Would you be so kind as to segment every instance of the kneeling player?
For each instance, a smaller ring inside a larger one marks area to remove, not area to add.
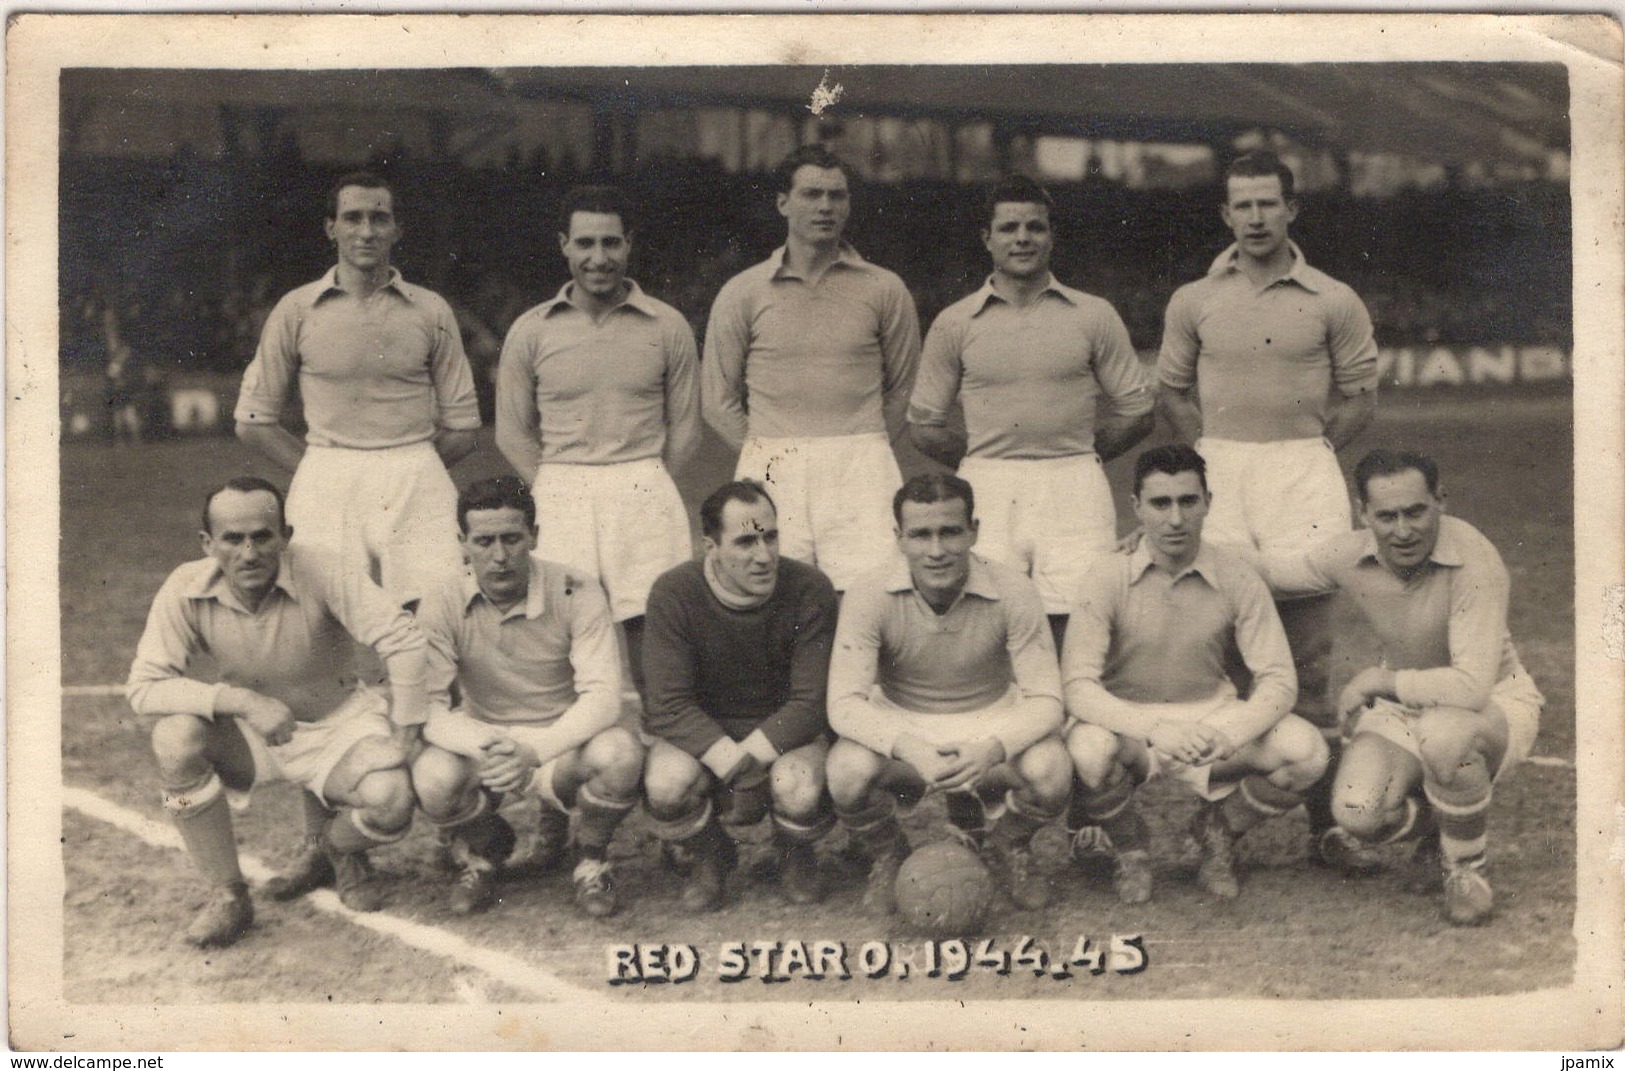
[[[659,578],[649,596],[644,665],[648,696],[644,727],[652,737],[644,785],[657,833],[690,869],[682,900],[687,911],[712,910],[721,904],[726,874],[737,864],[734,842],[726,830],[756,824],[771,809],[781,887],[791,903],[809,904],[822,898],[813,845],[834,824],[823,782],[829,740],[824,698],[838,601],[830,581],[815,567],[781,557],[775,504],[759,484],[739,480],[722,486],[701,505],[705,558],[676,567]]]
[[[1061,724],[1060,688],[1053,642],[1037,587],[1019,571],[971,553],[977,535],[972,488],[956,476],[925,475],[910,480],[894,497],[897,544],[903,555],[848,590],[841,612],[830,673],[831,723],[839,737],[828,758],[828,779],[836,811],[855,845],[873,860],[863,903],[872,914],[888,914],[895,909],[894,883],[909,846],[895,815],[896,796],[945,791],[949,818],[965,840],[991,853],[1014,902],[1026,910],[1049,903],[1049,883],[1033,866],[1029,844],[1035,832],[1063,811],[1070,791],[1071,767],[1057,732]]]
[[[1272,584],[1285,591],[1341,590],[1351,596],[1382,644],[1383,662],[1354,675],[1338,700],[1349,741],[1335,775],[1332,809],[1342,831],[1363,843],[1384,843],[1419,837],[1409,882],[1419,892],[1443,891],[1444,916],[1455,925],[1485,922],[1493,908],[1493,893],[1484,873],[1488,813],[1494,780],[1527,757],[1536,737],[1543,698],[1521,663],[1506,626],[1510,577],[1495,547],[1470,523],[1445,515],[1437,466],[1425,455],[1374,450],[1357,463],[1355,477],[1365,530],[1334,536],[1297,559],[1272,562]]]
[[[575,901],[588,916],[607,917],[619,906],[607,853],[614,832],[636,802],[644,750],[632,734],[618,726],[621,680],[617,646],[604,594],[595,580],[533,556],[537,534],[534,502],[526,485],[513,476],[482,480],[461,493],[457,514],[462,546],[473,575],[433,593],[420,610],[420,622],[429,639],[430,717],[424,735],[430,745],[413,765],[413,778],[424,813],[451,838],[453,857],[464,870],[449,903],[454,914],[467,914],[487,906],[494,897],[494,870],[513,849],[513,830],[494,810],[505,794],[531,793],[543,803],[538,863],[556,863],[568,845],[570,812],[577,816],[575,838],[581,857],[574,871]],[[455,676],[464,705],[450,710],[450,687]]]
[[[1071,720],[1066,742],[1082,785],[1073,825],[1096,825],[1106,830],[1117,853],[1116,891],[1125,903],[1145,902],[1151,895],[1152,879],[1147,828],[1134,800],[1135,786],[1164,771],[1189,786],[1204,800],[1191,829],[1204,857],[1197,878],[1212,895],[1230,899],[1239,893],[1233,865],[1233,840],[1263,820],[1290,811],[1325,770],[1329,752],[1317,729],[1290,712],[1297,684],[1284,633],[1264,582],[1245,560],[1200,540],[1209,499],[1201,455],[1183,445],[1149,449],[1137,459],[1133,504],[1143,535],[1135,551],[1103,561],[1087,576],[1071,619],[1063,659],[1066,702]],[[1239,700],[1223,669],[1231,654],[1239,654],[1254,677],[1248,699]]]
[[[313,547],[289,548],[281,491],[261,479],[238,476],[206,497],[200,536],[205,558],[176,568],[154,600],[130,673],[127,696],[137,714],[158,716],[151,738],[168,810],[195,864],[215,886],[215,894],[185,934],[197,946],[230,945],[252,923],[253,910],[238,860],[226,790],[246,791],[258,780],[284,778],[300,784],[324,804],[341,808],[307,845],[293,872],[272,880],[270,894],[283,899],[336,880],[342,903],[359,912],[376,910],[382,903],[364,851],[402,838],[410,825],[414,801],[405,765],[424,717],[424,640],[412,618],[362,574],[341,566],[337,556]],[[354,686],[353,640],[371,645],[387,669],[392,699]],[[193,658],[206,653],[217,662],[218,684],[187,676]]]

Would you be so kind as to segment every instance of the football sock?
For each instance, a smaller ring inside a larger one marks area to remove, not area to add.
[[[301,797],[306,839],[318,844],[323,842],[327,828],[334,816],[334,811],[328,807],[315,793],[308,789],[302,789]]]
[[[1238,836],[1266,819],[1285,814],[1302,802],[1302,794],[1279,787],[1262,774],[1250,774],[1242,779],[1235,790],[1218,806],[1230,831]]]
[[[666,842],[676,842],[685,840],[699,833],[711,822],[713,810],[709,799],[702,798],[683,811],[669,819],[662,819],[651,812],[649,816],[652,828],[657,838]]]
[[[790,841],[805,843],[813,843],[824,837],[835,825],[835,816],[826,803],[811,815],[805,818],[792,818],[774,811],[770,817],[775,837]]]
[[[165,787],[163,802],[194,862],[210,882],[221,885],[242,883],[243,879],[238,860],[230,811],[224,793],[224,786],[216,773],[211,769],[204,778],[189,785]]]
[[[444,819],[429,818],[430,824],[447,833],[454,833],[458,827],[483,815],[492,809],[489,796],[483,791],[476,791],[472,802],[459,813]]]
[[[1079,784],[1082,812],[1085,819],[1075,828],[1081,828],[1087,824],[1097,825],[1104,830],[1117,850],[1144,850],[1149,848],[1149,834],[1143,818],[1134,802],[1135,786],[1131,778],[1124,776],[1114,783],[1094,792]],[[1075,815],[1078,810],[1076,804],[1072,810]]]
[[[327,828],[327,843],[334,852],[342,855],[365,851],[383,844],[393,843],[405,837],[410,827],[394,833],[386,833],[375,829],[369,825],[359,810],[350,808],[339,812]]]
[[[986,808],[983,802],[973,791],[948,791],[944,796],[948,820],[957,829],[969,835],[973,842],[979,846],[988,831],[989,821]]]
[[[1398,843],[1427,835],[1437,829],[1434,813],[1431,807],[1413,796],[1405,798],[1403,806],[1395,811],[1378,831],[1373,841],[1380,844]]]
[[[593,791],[592,784],[583,786],[577,793],[577,811],[579,818],[576,834],[577,844],[584,856],[595,859],[603,859],[616,830],[635,805],[635,797],[622,800],[603,796]]]
[[[994,835],[1001,843],[1017,846],[1026,846],[1038,831],[1061,815],[1061,809],[1046,810],[1022,793],[1012,790],[1006,793],[1004,812],[994,825]]]
[[[1330,755],[1326,769],[1321,778],[1303,792],[1302,796],[1308,819],[1311,836],[1332,828],[1336,823],[1333,813],[1332,799],[1335,774],[1343,748],[1341,740],[1323,734],[1329,749]]]
[[[906,849],[906,842],[895,817],[896,801],[885,793],[871,792],[868,798],[856,808],[846,810],[836,805],[836,815],[842,825],[846,827],[851,842],[874,859]]]
[[[1442,854],[1448,864],[1456,865],[1483,857],[1487,843],[1487,814],[1492,796],[1490,789],[1486,787],[1478,799],[1462,801],[1442,798],[1444,791],[1432,785],[1425,785],[1425,793],[1434,810],[1439,829]]]

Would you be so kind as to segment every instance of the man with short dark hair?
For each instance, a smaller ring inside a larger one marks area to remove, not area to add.
[[[895,877],[910,848],[895,815],[897,796],[943,791],[950,821],[964,841],[989,854],[1013,899],[1022,909],[1037,910],[1049,903],[1048,881],[1035,867],[1029,847],[1035,832],[1063,811],[1071,789],[1072,766],[1058,735],[1062,720],[1058,666],[1039,595],[1032,582],[1011,567],[972,554],[977,535],[972,486],[953,475],[922,475],[909,480],[893,498],[898,557],[851,588],[842,604],[830,674],[830,723],[839,738],[830,751],[826,772],[837,815],[857,848],[873,860],[863,901],[866,910],[881,916],[895,910]]]
[[[496,444],[531,487],[541,521],[540,556],[586,571],[604,583],[614,620],[624,627],[634,680],[641,692],[641,643],[649,587],[661,573],[693,556],[687,513],[669,472],[686,463],[700,437],[692,328],[677,310],[645,293],[627,274],[634,232],[625,199],[614,187],[589,186],[567,192],[560,213],[559,245],[572,277],[553,298],[515,320],[504,343],[497,376]]]
[[[472,452],[480,423],[473,381],[452,309],[438,294],[406,282],[391,264],[392,250],[402,235],[392,187],[378,175],[358,171],[340,178],[329,193],[325,230],[339,261],[324,277],[287,293],[267,319],[256,355],[244,375],[235,413],[237,436],[295,474],[288,495],[288,516],[300,542],[321,545],[339,553],[407,605],[462,569],[451,523],[457,495],[446,469]],[[283,408],[297,383],[308,431],[303,444],[281,425]]]
[[[307,848],[295,874],[272,883],[268,890],[278,900],[336,879],[341,900],[353,910],[375,911],[383,902],[363,854],[370,848],[399,840],[408,831],[414,802],[406,767],[424,719],[424,641],[411,616],[360,573],[321,547],[290,545],[281,492],[263,479],[238,476],[206,496],[200,537],[205,557],[174,569],[155,598],[130,671],[126,694],[136,714],[156,716],[152,737],[165,803],[193,861],[213,886],[211,898],[185,935],[189,942],[202,947],[231,945],[252,922],[254,912],[238,862],[227,793],[245,793],[259,780],[290,779],[323,805],[342,808]],[[390,698],[356,684],[350,661],[355,640],[373,648],[389,674]],[[206,655],[216,663],[217,684],[187,675],[195,658]]]
[[[1292,810],[1326,767],[1328,748],[1312,724],[1289,713],[1297,688],[1289,650],[1266,586],[1246,559],[1202,540],[1209,498],[1202,457],[1182,443],[1146,450],[1136,461],[1133,502],[1142,535],[1134,551],[1097,562],[1079,589],[1062,661],[1069,726],[1066,739],[1081,785],[1077,801],[1085,820],[1106,830],[1116,855],[1116,890],[1126,904],[1149,900],[1153,880],[1148,829],[1135,800],[1136,786],[1164,772],[1204,800],[1191,829],[1203,852],[1197,879],[1211,894],[1226,900],[1240,893],[1233,866],[1233,841],[1251,827]],[[1225,669],[1240,661],[1253,677],[1248,698],[1240,699]]]
[[[494,872],[514,847],[513,830],[496,811],[504,796],[530,794],[543,805],[537,862],[549,866],[563,856],[573,813],[580,858],[573,875],[577,906],[592,918],[612,915],[620,904],[607,852],[614,833],[636,802],[644,751],[632,733],[616,724],[620,711],[620,662],[605,597],[594,578],[536,556],[537,530],[534,501],[523,480],[501,475],[472,484],[459,498],[457,519],[470,574],[432,594],[420,610],[420,621],[429,641],[429,719],[423,735],[430,745],[413,765],[413,778],[425,815],[446,834],[462,874],[449,902],[454,915],[482,910],[494,897]],[[462,701],[453,709],[450,688],[455,679]]]
[[[407,282],[390,261],[402,233],[394,189],[381,175],[357,171],[340,177],[328,191],[325,232],[335,248],[338,264],[321,278],[286,294],[273,309],[243,380],[234,415],[237,437],[294,474],[287,498],[287,516],[299,543],[321,546],[342,556],[348,567],[371,576],[402,605],[411,608],[430,590],[462,574],[453,520],[457,492],[446,470],[473,451],[480,420],[474,383],[453,311],[439,294]],[[332,814],[307,792],[303,799],[308,844],[320,840]],[[303,444],[281,424],[284,407],[296,386],[308,429]],[[322,856],[306,849],[304,874],[313,881],[325,875]],[[278,892],[305,891],[299,880]]]
[[[1170,301],[1158,364],[1159,405],[1179,438],[1194,444],[1206,460],[1214,502],[1205,533],[1209,542],[1240,551],[1255,559],[1267,583],[1276,586],[1271,563],[1352,527],[1348,498],[1336,454],[1365,428],[1375,412],[1378,354],[1369,313],[1351,288],[1310,266],[1288,232],[1298,213],[1292,170],[1270,151],[1257,151],[1238,158],[1227,169],[1222,217],[1236,241],[1214,261],[1206,277],[1181,287]],[[1327,693],[1331,648],[1331,602],[1325,598],[1278,600],[1299,677],[1298,712],[1320,728],[1335,752],[1340,736]],[[1337,833],[1331,817],[1329,777],[1308,795],[1312,857],[1323,863],[1369,865]]]
[[[777,169],[777,208],[788,224],[785,246],[724,284],[711,309],[701,373],[704,418],[731,447],[741,450],[735,476],[762,481],[775,495],[784,555],[818,566],[841,592],[889,556],[891,545],[884,519],[887,500],[902,480],[891,445],[904,431],[908,392],[919,354],[919,327],[914,301],[898,276],[863,259],[842,237],[850,212],[850,169],[823,146],[809,145],[792,152]]]
[[[1107,301],[1060,284],[1049,271],[1054,238],[1049,193],[1031,179],[1017,174],[998,183],[988,193],[982,238],[994,270],[980,290],[943,310],[927,335],[909,409],[911,435],[921,451],[957,471],[980,492],[979,553],[1025,571],[1040,589],[1058,647],[1062,643],[1070,595],[1095,559],[1111,553],[1117,536],[1115,509],[1101,465],[1129,449],[1151,431],[1153,402],[1149,380],[1120,317]],[[963,404],[968,441],[948,427],[947,418],[956,399]],[[1096,428],[1096,404],[1103,397],[1109,406],[1107,419]]]
[[[1294,558],[1276,562],[1276,584],[1285,592],[1340,591],[1351,597],[1382,645],[1382,662],[1357,673],[1344,688],[1337,705],[1351,735],[1336,773],[1333,810],[1341,829],[1367,845],[1419,838],[1407,884],[1419,892],[1443,890],[1443,915],[1454,925],[1477,925],[1493,912],[1493,893],[1485,876],[1487,817],[1495,781],[1530,755],[1544,699],[1522,664],[1506,628],[1511,578],[1496,548],[1471,524],[1445,514],[1437,467],[1431,458],[1414,453],[1373,450],[1356,465],[1355,480],[1365,529],[1334,536]]]
[[[735,481],[718,488],[700,508],[705,557],[668,571],[656,583],[649,599],[649,630],[644,652],[648,691],[644,723],[650,742],[644,787],[657,834],[690,869],[681,900],[686,911],[710,911],[722,903],[726,875],[737,862],[732,832],[753,825],[770,810],[781,887],[792,904],[813,904],[823,895],[813,846],[834,824],[823,776],[829,744],[825,699],[837,604],[833,586],[815,567],[780,557],[778,525],[773,501],[759,483]]]

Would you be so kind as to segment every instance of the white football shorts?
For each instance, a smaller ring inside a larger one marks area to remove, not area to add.
[[[886,561],[895,549],[892,499],[903,481],[888,439],[884,433],[806,438],[747,438],[736,468],[736,479],[754,479],[764,484],[777,509],[782,554],[821,568],[838,591],[844,591],[861,576]]]
[[[1097,455],[1089,454],[1047,459],[990,459],[967,457],[957,472],[975,491],[979,530],[976,552],[1018,568],[1033,579],[1039,589],[1047,615],[1070,613],[1070,594],[1078,590],[1087,572],[1100,558],[1113,552],[1116,540],[1116,516],[1111,492]]]
[[[607,592],[612,618],[618,622],[644,615],[651,585],[664,572],[693,558],[694,550],[687,513],[682,498],[660,458],[649,458],[608,465],[542,464],[531,486],[539,528],[538,555],[597,577]]]

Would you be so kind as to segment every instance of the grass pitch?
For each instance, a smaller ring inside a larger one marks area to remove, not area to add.
[[[429,834],[423,830],[374,856],[391,883],[390,911],[502,950],[614,1000],[1118,999],[1205,997],[1400,998],[1505,994],[1568,984],[1575,954],[1574,776],[1571,766],[1525,765],[1499,786],[1491,817],[1497,918],[1484,930],[1446,926],[1434,900],[1401,891],[1395,874],[1342,881],[1305,863],[1301,812],[1250,833],[1241,846],[1243,893],[1236,903],[1216,903],[1196,886],[1180,833],[1195,804],[1162,784],[1145,794],[1156,844],[1157,894],[1151,905],[1123,907],[1104,876],[1074,870],[1055,831],[1040,834],[1039,853],[1062,895],[1043,913],[995,909],[986,934],[990,954],[1019,951],[1023,935],[1063,959],[1085,938],[1141,935],[1147,963],[1137,974],[969,967],[961,980],[927,976],[920,941],[858,914],[859,877],[839,857],[839,834],[824,843],[832,895],[811,910],[787,907],[770,878],[764,829],[756,831],[717,916],[684,917],[677,904],[678,880],[661,866],[657,844],[635,816],[616,839],[615,855],[628,907],[614,919],[590,922],[571,907],[568,873],[509,877],[501,886],[502,902],[487,915],[453,920],[444,908],[448,877],[436,868]],[[199,954],[178,938],[200,898],[196,875],[180,852],[153,850],[123,833],[80,815],[65,820],[63,858],[67,878],[64,993],[82,1003],[248,1001],[367,1003],[514,999],[495,981],[302,906],[260,902],[257,926],[240,944]],[[1549,699],[1535,753],[1572,762],[1574,751],[1572,436],[1569,396],[1391,394],[1374,427],[1343,455],[1347,466],[1372,444],[1431,452],[1441,463],[1451,511],[1477,525],[1501,549],[1514,579],[1510,627],[1526,664]],[[118,450],[90,443],[63,446],[60,565],[64,685],[120,683],[127,672],[150,599],[172,566],[195,555],[202,491],[240,471],[286,480],[230,439],[189,440]],[[146,749],[145,728],[119,698],[64,697],[64,781],[161,820],[156,773]],[[749,977],[738,984],[718,979],[725,942],[845,944],[850,981],[789,970],[793,981],[763,984],[758,962],[785,974],[782,960],[753,961]],[[608,946],[631,942],[692,944],[700,959],[695,979],[684,985],[609,985]],[[299,836],[297,795],[287,785],[258,790],[251,812],[237,817],[243,848],[273,863],[283,861]],[[728,474],[729,457],[713,441],[679,482],[691,507]],[[454,474],[459,484],[506,468],[487,440]],[[857,953],[867,941],[888,941],[894,965],[885,975],[866,978]],[[906,823],[918,842],[941,831],[940,803],[927,800]],[[1126,459],[1108,467],[1121,515],[1127,517]],[[1361,650],[1353,637],[1342,650],[1354,659]]]

